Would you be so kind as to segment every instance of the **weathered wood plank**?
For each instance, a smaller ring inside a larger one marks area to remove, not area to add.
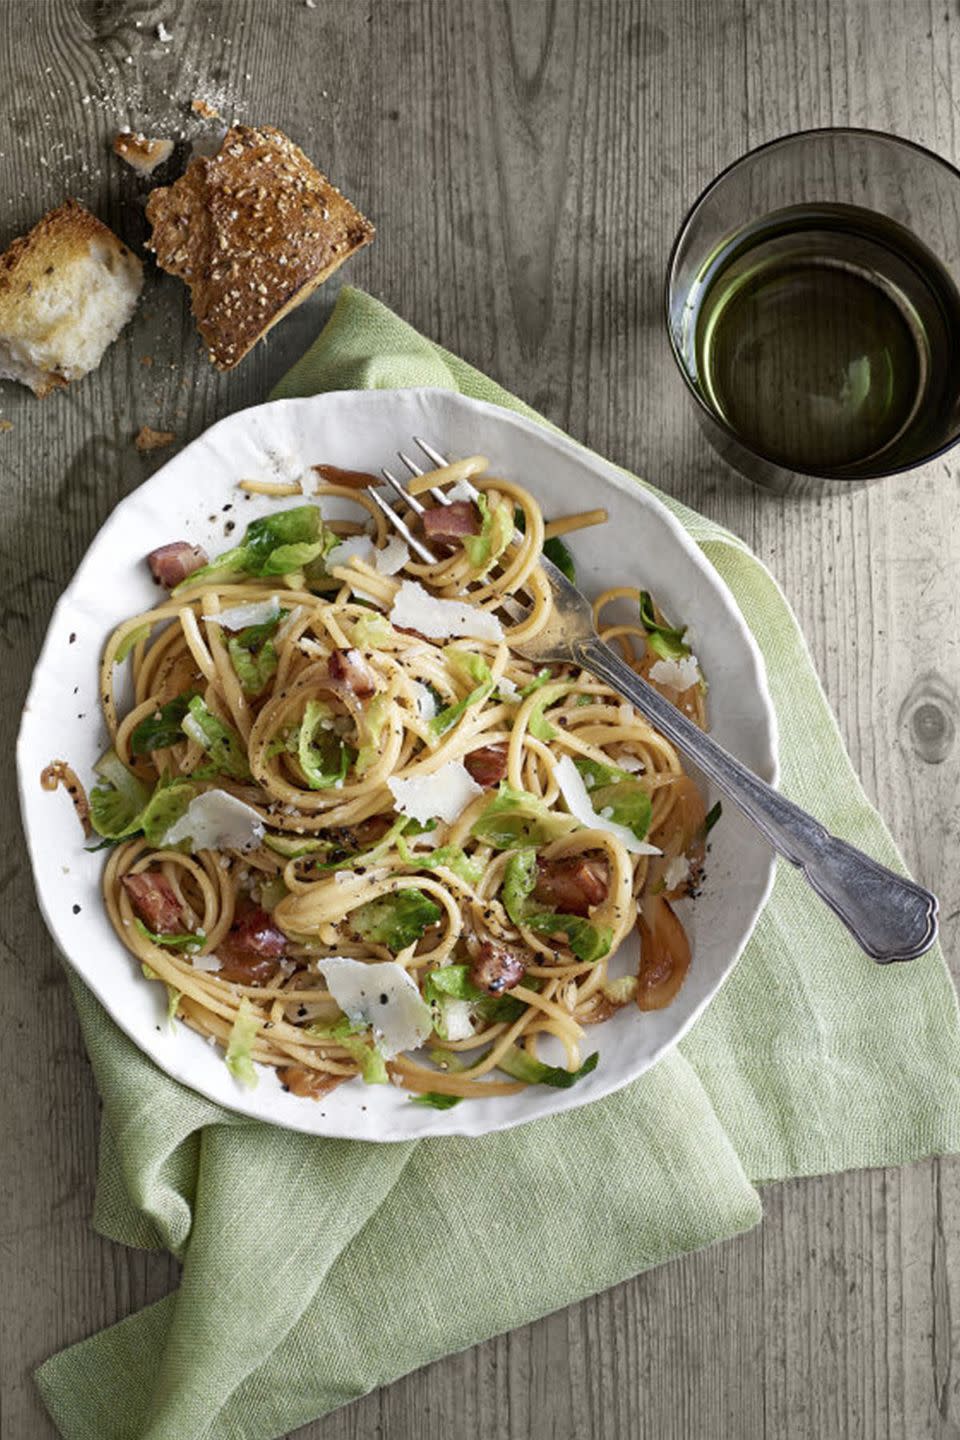
[[[590,4],[428,0],[378,7],[323,0],[313,10],[295,0],[193,0],[173,7],[141,0],[38,0],[0,10],[0,244],[73,191],[135,242],[143,236],[142,184],[114,164],[105,148],[116,125],[171,122],[188,131],[193,94],[228,102],[223,114],[272,120],[289,130],[379,222],[379,241],[352,264],[350,276],[583,439],[742,533],[774,569],[799,615],[855,763],[911,862],[943,895],[948,949],[955,954],[960,908],[957,819],[958,745],[960,544],[953,460],[863,494],[792,506],[761,495],[723,469],[699,434],[670,363],[659,311],[668,245],[686,206],[709,177],[746,147],[783,131],[826,122],[890,126],[958,159],[960,32],[956,8],[912,1],[602,0]],[[956,1440],[960,1430],[958,1341],[951,1313],[960,1271],[960,1166],[951,1161],[887,1173],[833,1177],[772,1188],[762,1231],[663,1269],[415,1375],[300,1433],[315,1440],[448,1436],[453,1427],[479,1437],[630,1437]],[[27,1374],[47,1353],[157,1297],[176,1281],[172,1262],[106,1246],[87,1228],[95,1175],[96,1098],[65,989],[35,908],[13,813],[2,816],[0,955],[6,1113],[0,1137],[0,1400],[3,1432],[26,1440],[51,1434]],[[130,445],[144,420],[190,438],[223,413],[258,400],[311,339],[331,300],[322,294],[298,312],[232,377],[217,377],[203,360],[180,285],[152,274],[141,313],[94,380],[43,405],[4,385],[0,411],[16,428],[0,438],[0,637],[13,685],[0,715],[4,779],[12,794],[12,743],[31,664],[53,602],[110,507],[156,466]],[[174,32],[169,47],[155,38],[160,19]]]

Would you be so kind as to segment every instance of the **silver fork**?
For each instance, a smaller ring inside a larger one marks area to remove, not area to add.
[[[536,638],[513,647],[532,663],[570,663],[591,672],[631,703],[708,777],[757,827],[775,851],[796,866],[869,956],[881,963],[914,959],[927,951],[936,940],[938,901],[927,889],[885,867],[845,841],[831,834],[821,823],[763,781],[664,698],[597,636],[589,602],[546,556],[539,560],[552,588],[554,605],[549,623]],[[429,564],[438,559],[376,490],[367,492],[417,555]],[[389,486],[418,515],[426,508],[385,468],[382,473]],[[448,464],[446,458],[423,440],[415,436],[415,442],[435,467]],[[416,477],[425,472],[405,452],[398,452],[402,464]],[[451,504],[441,488],[428,492],[438,504]]]

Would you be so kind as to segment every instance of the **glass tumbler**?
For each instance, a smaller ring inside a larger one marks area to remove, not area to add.
[[[709,439],[728,462],[748,478],[782,492],[820,490],[870,481],[918,466],[957,443],[960,428],[960,172],[930,151],[899,137],[867,130],[823,128],[782,137],[749,153],[725,169],[701,194],[684,220],[671,252],[666,285],[666,316],[672,351]]]

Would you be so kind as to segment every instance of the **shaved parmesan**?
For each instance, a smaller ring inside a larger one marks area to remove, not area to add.
[[[334,548],[326,558],[325,565],[331,574],[335,568],[345,569],[349,576],[348,582],[354,595],[378,607],[382,606],[382,600],[363,585],[364,575],[351,562],[355,559],[374,569],[374,547],[369,537],[363,536],[350,537]]]
[[[204,614],[201,618],[206,621],[218,624],[226,630],[239,631],[251,626],[266,624],[278,618],[280,611],[279,597],[273,594],[268,600],[243,604],[224,610],[217,614]]]
[[[355,1026],[372,1028],[375,1044],[385,1058],[390,1059],[402,1051],[416,1048],[428,1038],[433,1028],[430,1008],[423,1000],[415,982],[401,965],[394,961],[367,963],[344,957],[332,957],[318,962],[316,968],[326,981],[329,991],[340,1008]]]
[[[437,704],[435,696],[428,686],[417,681],[412,681],[411,685],[416,703],[419,716],[422,720],[428,721],[436,717],[437,711]]]
[[[680,659],[659,659],[650,667],[649,678],[656,682],[670,687],[680,692],[687,690],[699,682],[701,677],[697,657],[691,654]]]
[[[572,759],[565,755],[556,763],[554,773],[564,800],[570,813],[585,826],[603,831],[618,839],[628,852],[634,854],[657,855],[662,853],[658,848],[638,839],[630,829],[612,820],[605,814],[599,814],[594,810],[583,780]]]
[[[406,544],[399,535],[394,535],[388,541],[386,546],[376,552],[375,567],[380,574],[391,576],[399,572],[408,562],[410,558],[410,553]]]
[[[467,479],[461,479],[444,492],[449,502],[464,501],[476,501],[477,491]]]
[[[497,690],[499,698],[504,699],[513,700],[519,698],[519,691],[515,682],[507,676],[502,675],[497,682]]]
[[[482,787],[475,782],[461,761],[450,761],[431,774],[407,778],[388,778],[387,784],[394,798],[396,811],[424,823],[436,817],[452,824],[473,799],[484,793]]]
[[[408,563],[410,556],[408,547],[400,536],[391,536],[386,545],[381,549],[376,547],[371,537],[364,535],[347,537],[331,551],[326,561],[328,568],[347,566],[353,558],[357,558],[383,576],[391,576],[397,573]]]
[[[431,638],[469,637],[492,640],[502,640],[503,632],[499,620],[492,614],[475,606],[460,602],[439,599],[431,595],[418,583],[404,579],[395,597],[390,614],[391,623],[401,628],[414,630]]]
[[[348,537],[340,541],[329,553],[326,560],[326,564],[329,569],[339,566],[346,566],[355,557],[373,567],[375,546],[371,537],[363,534]]]
[[[165,846],[174,846],[189,839],[193,851],[223,849],[247,850],[253,848],[263,838],[264,826],[256,810],[223,790],[216,789],[203,793],[192,800],[186,811],[166,833],[161,843]]]
[[[616,766],[625,772],[634,773],[639,773],[645,770],[644,762],[634,755],[627,754],[616,757],[615,762]]]

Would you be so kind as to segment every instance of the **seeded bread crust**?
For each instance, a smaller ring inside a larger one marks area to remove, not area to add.
[[[41,398],[90,372],[130,317],[142,285],[142,264],[112,231],[77,201],[71,199],[48,213],[25,235],[14,240],[0,256],[0,378],[13,378],[25,383]],[[83,321],[72,292],[81,284],[87,297],[103,292],[103,301],[93,323]]]
[[[193,313],[214,365],[223,370],[232,369],[267,331],[333,273],[350,255],[373,239],[374,227],[284,133],[272,127],[234,126],[215,156],[195,158],[179,181],[151,192],[146,211],[153,231],[148,244],[161,268],[185,281],[191,291]]]

